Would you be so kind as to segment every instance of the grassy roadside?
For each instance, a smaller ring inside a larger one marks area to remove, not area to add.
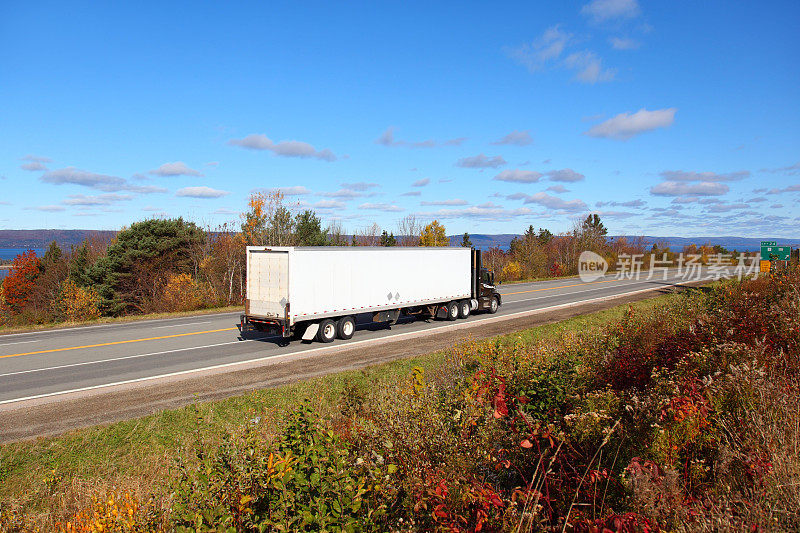
[[[375,388],[404,379],[418,366],[426,370],[436,367],[445,357],[445,351],[371,367],[360,371],[344,372],[276,388],[256,391],[224,400],[197,404],[180,409],[161,412],[145,417],[104,426],[80,430],[60,436],[0,446],[0,501],[15,502],[35,512],[53,507],[52,495],[61,487],[89,486],[101,489],[106,486],[151,486],[154,479],[167,479],[171,467],[183,448],[197,441],[217,441],[230,429],[239,427],[251,420],[261,419],[267,428],[279,429],[287,413],[304,399],[309,398],[317,411],[323,415],[337,411],[346,388]],[[528,344],[544,339],[559,338],[569,331],[580,331],[599,327],[621,318],[631,306],[625,305],[603,311],[497,337],[493,340],[500,345]],[[633,304],[634,309],[644,311],[680,297],[672,295],[650,299]]]
[[[187,311],[156,313],[137,315],[133,315],[118,317],[103,317],[96,320],[76,322],[61,322],[21,326],[0,326],[0,336],[7,334],[26,332],[34,332],[39,331],[108,324],[119,324],[159,319],[176,318],[233,312],[243,312],[243,306],[227,306]]]

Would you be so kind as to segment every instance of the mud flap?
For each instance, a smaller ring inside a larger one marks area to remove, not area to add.
[[[302,341],[312,341],[316,336],[318,332],[319,328],[319,323],[313,323],[308,326],[306,330],[302,336]]]
[[[387,322],[391,325],[394,325],[399,320],[400,316],[400,309],[394,309],[392,310],[382,311],[374,313],[372,321],[377,323],[378,322]]]

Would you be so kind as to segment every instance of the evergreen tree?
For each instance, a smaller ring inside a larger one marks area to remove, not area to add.
[[[397,241],[393,233],[389,233],[385,230],[383,230],[380,240],[380,245],[384,247],[392,247],[397,245]]]
[[[465,232],[463,236],[461,246],[464,247],[471,248],[474,244],[471,242],[469,233]]]
[[[89,251],[86,243],[84,241],[77,249],[73,249],[72,256],[69,263],[68,274],[68,278],[78,286],[84,288],[90,286],[91,282],[88,273],[90,265],[89,262]]]
[[[153,301],[160,296],[160,281],[172,274],[191,274],[193,270],[191,250],[205,239],[205,233],[193,223],[179,219],[152,219],[132,224],[130,228],[120,232],[116,240],[108,249],[106,255],[100,258],[89,270],[89,277],[96,286],[101,299],[101,308],[105,314],[117,315],[130,312],[142,312],[147,303]]]
[[[328,242],[327,235],[327,231],[322,229],[320,218],[316,216],[314,212],[309,209],[297,214],[294,222],[295,230],[295,242],[297,246],[325,246]]]

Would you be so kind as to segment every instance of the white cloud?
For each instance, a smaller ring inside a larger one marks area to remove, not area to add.
[[[29,162],[21,165],[20,168],[27,171],[47,171],[48,169],[43,163],[36,161],[32,161],[34,162]]]
[[[203,199],[219,198],[230,194],[229,192],[215,189],[205,186],[194,186],[192,187],[187,187],[180,189],[176,192],[176,196],[183,197],[187,197]]]
[[[533,140],[528,130],[514,130],[495,142],[490,143],[496,145],[509,145],[524,146],[532,144]]]
[[[311,193],[309,189],[304,186],[289,186],[287,187],[279,187],[276,189],[285,196],[294,196],[307,195]]]
[[[341,209],[346,207],[344,203],[340,201],[334,200],[321,200],[311,205],[311,207],[318,209]]]
[[[304,142],[291,140],[275,143],[264,134],[252,134],[240,139],[231,139],[228,144],[254,150],[265,150],[270,151],[277,155],[287,157],[314,158],[326,161],[335,161],[337,158],[331,150],[325,149],[318,151],[310,144]]]
[[[784,193],[789,192],[800,192],[800,184],[795,184],[781,189],[775,188],[771,189],[766,193],[771,195]]]
[[[673,125],[676,108],[671,108],[649,111],[643,108],[635,113],[622,113],[612,118],[594,126],[584,133],[589,136],[620,140],[627,140],[636,135],[659,128],[664,128]]]
[[[115,202],[131,200],[133,197],[127,194],[105,193],[107,194],[95,195],[91,195],[87,196],[82,194],[70,195],[62,203],[66,205],[77,206],[88,206],[109,205]]]
[[[82,186],[107,192],[127,191],[145,194],[166,192],[165,188],[153,186],[139,186],[130,184],[124,179],[119,177],[94,173],[77,169],[73,167],[64,168],[52,171],[46,173],[39,178],[43,182],[58,185],[70,184]]]
[[[410,191],[402,194],[400,195],[403,196],[416,197],[421,196],[421,192],[419,191]]]
[[[570,191],[563,186],[561,185],[554,185],[549,187],[545,190],[548,190],[557,193],[565,193]]]
[[[564,182],[576,182],[584,180],[585,176],[569,168],[565,168],[565,169],[548,171],[544,174],[549,177],[551,181]]]
[[[202,176],[202,173],[189,167],[184,163],[180,161],[176,161],[163,164],[156,169],[148,171],[151,175],[164,176]]]
[[[762,171],[772,173],[781,173],[789,175],[796,175],[800,174],[800,162],[799,162],[792,165],[783,167],[767,169],[761,169]]]
[[[366,210],[374,210],[388,212],[400,212],[404,209],[394,204],[380,203],[365,203],[358,206],[359,209]]]
[[[42,206],[38,206],[28,207],[24,209],[30,210],[34,210],[44,212],[61,212],[66,210],[63,206],[55,205],[44,205]]]
[[[542,175],[541,173],[533,171],[528,171],[517,169],[505,170],[501,172],[493,178],[494,180],[510,182],[525,183],[533,183],[538,182]]]
[[[647,204],[641,200],[630,200],[632,201],[620,202],[616,201],[604,202],[595,202],[596,207],[612,206],[619,207],[628,207],[639,208],[643,207]]]
[[[713,204],[706,208],[707,211],[712,212],[718,213],[723,212],[728,212],[734,210],[740,210],[750,208],[751,206],[745,203],[731,204],[720,203],[718,204]]]
[[[449,200],[433,201],[424,201],[420,202],[420,205],[425,206],[462,206],[468,204],[468,202],[462,199],[447,199]]]
[[[234,215],[239,214],[234,210],[232,210],[228,208],[219,208],[213,211],[212,210],[212,214],[225,215]]]
[[[412,187],[422,187],[426,186],[430,183],[430,179],[428,178],[425,178],[417,180],[416,181],[412,183]]]
[[[615,69],[603,69],[601,58],[593,52],[586,50],[585,51],[577,52],[570,54],[564,61],[565,66],[576,71],[575,78],[578,81],[592,84],[600,82],[611,81],[614,77],[616,73]]]
[[[640,9],[637,0],[594,0],[582,7],[581,13],[597,23],[615,19],[627,19],[634,18],[640,15]]]
[[[366,191],[370,189],[379,187],[378,183],[366,182],[357,182],[353,183],[342,183],[341,185],[346,189],[357,191]]]
[[[31,154],[29,154],[21,158],[22,160],[31,162],[44,163],[51,163],[52,159],[42,156],[38,156]]]
[[[336,198],[349,199],[362,197],[369,196],[375,196],[375,193],[366,193],[349,189],[338,189],[340,190],[329,192],[323,192],[319,194],[322,196]]]
[[[574,212],[585,211],[588,206],[581,200],[575,199],[577,200],[566,201],[560,198],[549,195],[544,192],[540,192],[533,195],[526,195],[524,202],[526,204],[534,203],[548,208],[570,212]]]
[[[429,212],[414,213],[421,218],[438,219],[456,219],[460,218],[477,219],[491,221],[501,221],[523,216],[529,216],[533,211],[528,208],[520,208],[509,210],[493,204],[484,204],[480,206],[472,206],[461,209],[445,209]]]
[[[638,41],[628,38],[610,37],[609,42],[613,48],[619,50],[630,50],[639,48],[641,44]]]
[[[513,59],[523,66],[527,67],[529,71],[534,72],[543,68],[549,63],[559,58],[572,37],[571,35],[564,32],[559,28],[559,24],[549,28],[537,39],[529,44],[524,44],[518,47],[506,50],[507,54]]]
[[[422,141],[409,141],[394,139],[394,127],[388,127],[381,136],[377,138],[375,142],[384,146],[391,147],[429,148],[444,146],[460,146],[466,139],[465,137],[455,138],[443,141],[428,140]]]
[[[476,156],[463,158],[458,160],[454,165],[465,168],[497,168],[508,163],[501,156],[487,157],[482,153]]]
[[[694,181],[712,182],[731,181],[737,181],[748,177],[751,175],[749,171],[742,171],[720,174],[712,172],[676,171],[664,171],[659,174],[667,181],[685,181],[689,182]]]
[[[650,190],[651,194],[661,196],[717,196],[725,194],[729,191],[729,187],[723,183],[715,182],[701,182],[697,183],[669,181],[665,181],[654,186]]]

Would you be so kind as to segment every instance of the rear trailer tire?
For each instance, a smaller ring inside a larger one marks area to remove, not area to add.
[[[452,321],[456,320],[459,316],[459,306],[458,302],[450,302],[447,306],[447,320]]]
[[[490,303],[489,309],[489,313],[493,314],[497,313],[497,312],[499,308],[499,302],[497,298],[496,297],[492,297]]]
[[[471,307],[469,300],[464,300],[458,303],[459,311],[459,318],[463,319],[467,318],[470,314]]]
[[[337,323],[336,329],[338,338],[343,340],[347,340],[353,337],[355,330],[355,321],[352,316],[348,316],[340,319]]]
[[[328,343],[332,342],[336,337],[336,324],[333,320],[329,319],[325,319],[320,322],[319,329],[317,335],[317,340],[323,343]]]

